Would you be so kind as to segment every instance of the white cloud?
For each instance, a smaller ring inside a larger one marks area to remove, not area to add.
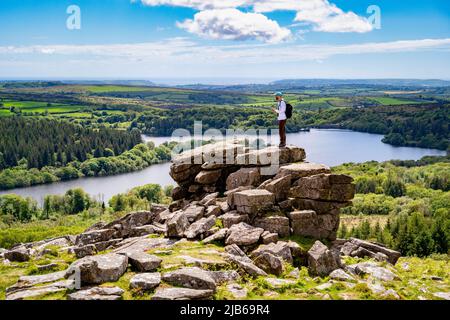
[[[298,1],[297,14],[294,21],[303,22],[307,22],[312,24],[315,31],[330,32],[356,32],[361,33],[373,31],[373,27],[370,23],[367,18],[361,17],[352,12],[345,12],[327,0],[311,0],[307,1]]]
[[[181,28],[185,29],[189,32],[211,39],[242,40],[258,40],[271,43],[277,43],[288,39],[292,35],[289,29],[280,27],[276,21],[268,19],[266,16],[258,13],[245,13],[236,9],[218,9],[216,10],[206,10],[195,14],[194,19],[189,19],[177,24]]]
[[[129,44],[83,45],[49,45],[27,46],[0,46],[0,55],[12,55],[18,58],[22,55],[30,55],[34,57],[41,55],[53,55],[87,57],[87,59],[96,59],[101,60],[106,58],[123,59],[132,59],[158,63],[162,61],[173,63],[182,61],[195,64],[201,61],[209,61],[214,64],[229,62],[239,65],[244,63],[291,62],[302,60],[323,60],[336,55],[351,55],[364,54],[406,52],[443,49],[450,50],[450,38],[436,39],[407,40],[399,41],[342,45],[299,45],[291,44],[283,46],[267,44],[251,45],[232,45],[216,46],[202,45],[184,38],[175,38],[162,41],[145,43]]]
[[[354,32],[361,33],[373,31],[373,27],[365,17],[361,17],[351,11],[345,12],[327,0],[212,0],[140,0],[144,4],[150,6],[166,5],[193,8],[201,11],[195,15],[194,19],[187,20],[179,26],[191,32],[216,39],[260,39],[266,41],[265,36],[259,37],[245,36],[252,28],[251,33],[258,33],[275,32],[286,37],[286,30],[273,23],[277,23],[271,20],[267,28],[263,26],[264,21],[262,14],[279,10],[292,11],[297,12],[295,21],[310,24],[314,31],[327,32]],[[243,7],[252,8],[254,12],[261,15],[251,17],[249,13],[245,13],[237,9]],[[248,24],[241,20],[252,17]],[[253,28],[248,27],[251,22],[256,23]],[[237,16],[230,18],[230,13]]]
[[[165,5],[172,6],[185,7],[192,8],[200,10],[219,9],[230,8],[236,8],[241,6],[247,3],[247,0],[140,0],[144,5],[151,6],[160,6]]]

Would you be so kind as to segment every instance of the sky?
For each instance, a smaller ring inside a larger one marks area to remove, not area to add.
[[[157,81],[194,82],[260,82],[290,78],[391,78],[450,79],[450,0],[198,0],[0,0],[0,79],[144,79]]]

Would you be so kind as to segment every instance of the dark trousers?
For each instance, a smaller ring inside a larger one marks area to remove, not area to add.
[[[280,121],[279,122],[279,128],[280,142],[280,146],[285,146],[286,144],[286,124],[287,120],[282,120]]]

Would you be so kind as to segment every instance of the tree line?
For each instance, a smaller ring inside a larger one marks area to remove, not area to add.
[[[0,170],[25,164],[29,168],[36,168],[40,169],[46,166],[62,167],[74,161],[82,162],[92,158],[109,157],[123,153],[141,142],[140,134],[137,130],[125,131],[120,131],[102,127],[97,130],[86,128],[79,125],[57,120],[42,118],[5,117],[0,120],[0,162]]]

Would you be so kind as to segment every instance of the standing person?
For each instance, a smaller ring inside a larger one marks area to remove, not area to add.
[[[280,140],[280,144],[279,147],[282,148],[286,146],[286,125],[287,119],[286,110],[287,106],[286,103],[283,98],[283,94],[282,92],[278,92],[276,93],[275,94],[275,99],[278,105],[277,109],[273,108],[271,109],[274,113],[278,114],[278,119]]]

